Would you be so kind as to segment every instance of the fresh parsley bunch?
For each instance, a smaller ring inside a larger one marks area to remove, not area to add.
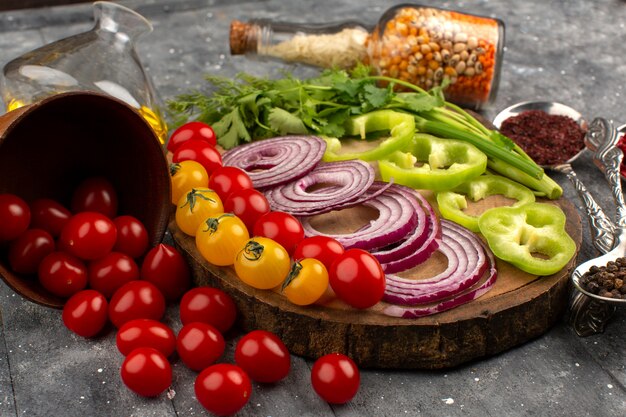
[[[287,74],[284,78],[273,80],[240,73],[235,79],[213,76],[205,77],[214,89],[211,95],[198,92],[181,95],[168,103],[169,110],[180,124],[193,114],[197,120],[210,124],[218,137],[218,143],[226,150],[245,142],[287,134],[312,134],[341,138],[345,133],[344,124],[351,117],[379,109],[404,109],[415,113],[441,106],[445,103],[441,89],[397,94],[393,89],[394,82],[380,87],[375,77],[369,77],[369,67],[359,66],[349,73],[343,70],[326,70],[318,77],[302,80]]]

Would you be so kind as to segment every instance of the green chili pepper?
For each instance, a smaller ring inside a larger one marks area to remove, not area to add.
[[[475,216],[468,214],[464,211],[468,206],[466,196],[475,202],[494,195],[502,195],[508,198],[517,200],[511,207],[517,207],[535,201],[534,193],[526,187],[520,184],[501,176],[486,174],[478,177],[464,183],[450,191],[439,192],[436,197],[440,213],[445,218],[461,225],[475,232],[479,232],[478,220],[479,216]]]
[[[379,169],[383,180],[388,181],[392,179],[396,183],[409,186],[418,189],[428,189],[437,191],[448,190],[482,174],[486,170],[487,156],[470,144],[452,139],[442,139],[426,134],[416,133],[406,152],[395,152],[385,159],[379,161]]]
[[[354,159],[360,159],[366,161],[371,161],[378,160],[394,152],[407,146],[410,142],[415,132],[415,124],[414,117],[408,114],[389,110],[381,110],[372,112],[350,119],[346,126],[346,135],[353,136],[358,136],[362,139],[366,139],[366,134],[371,132],[386,131],[390,131],[390,137],[384,140],[375,148],[363,152],[341,153],[342,145],[338,138],[327,138],[327,147],[324,157],[324,161],[336,161]]]
[[[562,210],[555,205],[536,202],[517,207],[498,207],[487,210],[480,217],[478,223],[481,232],[486,239],[495,256],[514,265],[518,268],[529,273],[542,276],[554,274],[563,268],[576,253],[576,245],[565,229],[566,217]]]

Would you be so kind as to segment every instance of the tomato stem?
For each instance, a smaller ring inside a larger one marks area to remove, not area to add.
[[[169,168],[170,176],[174,177],[173,176],[180,170],[180,166],[181,167],[179,163],[172,163]]]
[[[258,261],[260,258],[264,250],[264,246],[253,240],[249,240],[244,248],[244,257],[251,261]]]
[[[285,288],[289,286],[294,279],[296,279],[303,267],[300,261],[295,261],[290,270],[286,278],[281,287],[281,293]]]
[[[208,232],[212,234],[216,232],[219,225],[220,220],[225,217],[233,217],[235,216],[231,213],[224,213],[217,217],[209,217],[205,222],[207,226],[207,229],[203,230],[203,232]]]
[[[188,193],[187,194],[185,203],[179,208],[184,208],[188,203],[190,207],[190,212],[193,212],[197,199],[197,198],[201,198],[207,201],[214,203],[216,202],[215,200],[208,197],[202,194],[202,190],[197,190],[199,189],[192,188],[192,190]]]

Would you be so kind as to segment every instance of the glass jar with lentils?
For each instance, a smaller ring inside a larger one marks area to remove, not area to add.
[[[497,90],[504,43],[504,24],[500,20],[431,7],[415,5],[399,5],[387,10],[373,28],[358,22],[317,25],[255,20],[246,23],[238,21],[231,22],[230,41],[231,53],[271,57],[290,62],[299,62],[322,67],[337,67],[349,69],[360,62],[368,64],[379,74],[407,81],[425,89],[447,84],[445,91],[446,99],[456,104],[473,109],[479,109],[494,100]]]
[[[389,10],[384,14],[374,31],[368,44],[369,63],[381,74],[408,81],[427,89],[445,82],[450,83],[445,91],[447,100],[463,106],[478,108],[494,99],[497,88],[504,41],[504,24],[499,20],[429,7],[401,5]]]

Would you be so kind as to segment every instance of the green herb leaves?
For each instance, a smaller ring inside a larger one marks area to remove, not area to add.
[[[240,109],[238,107],[224,115],[218,120],[211,124],[217,137],[219,138],[219,144],[226,149],[232,148],[238,145],[243,141],[250,142],[251,138],[246,126],[240,115]]]
[[[309,132],[302,119],[282,108],[274,107],[269,111],[268,122],[269,126],[274,130],[278,131],[278,133],[282,135],[291,134],[305,134]]]
[[[369,77],[364,67],[359,67],[351,74],[341,70],[327,70],[315,78],[300,80],[288,75],[282,79],[272,80],[241,74],[234,79],[211,76],[206,78],[214,90],[209,96],[198,92],[179,96],[168,104],[170,111],[181,124],[190,115],[213,126],[221,146],[228,149],[253,139],[261,139],[280,135],[313,133],[321,136],[340,137],[345,135],[345,125],[350,117],[385,108],[395,108],[415,112],[427,110],[445,103],[440,92],[430,93],[422,91],[403,93],[393,92],[394,82],[387,82],[387,86],[378,86],[378,77]]]

